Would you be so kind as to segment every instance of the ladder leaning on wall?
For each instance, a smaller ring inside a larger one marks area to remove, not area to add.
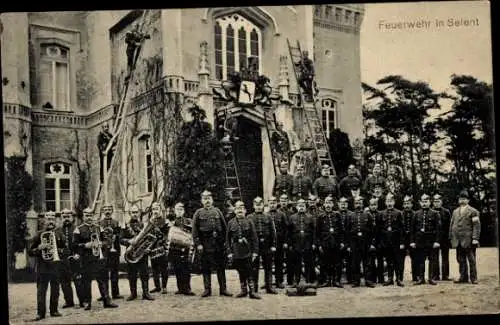
[[[116,117],[113,123],[112,129],[113,135],[105,150],[103,160],[103,165],[104,181],[97,186],[95,195],[92,203],[91,208],[94,213],[101,213],[97,211],[98,205],[101,206],[109,203],[108,188],[110,178],[113,168],[116,164],[115,162],[117,154],[114,154],[110,162],[110,166],[107,166],[107,156],[114,146],[117,150],[123,145],[124,135],[123,131],[125,123],[125,118],[128,112],[128,107],[127,103],[129,86],[133,81],[134,73],[139,56],[140,57],[145,39],[144,37],[136,50],[135,59],[130,70],[129,78],[125,80],[122,89],[121,96]],[[146,23],[146,17],[150,10],[145,10],[141,18],[141,23],[139,27],[139,32],[142,34]]]
[[[302,105],[303,105],[304,114],[307,124],[308,130],[311,136],[312,143],[317,157],[317,163],[320,169],[323,164],[328,164],[331,168],[334,177],[336,174],[324,130],[321,124],[321,121],[316,106],[316,99],[313,93],[310,101],[306,101],[304,90],[302,88],[299,83],[300,77],[300,72],[299,68],[303,58],[303,53],[301,49],[299,41],[297,41],[296,47],[293,47],[287,38],[287,42],[298,89]]]

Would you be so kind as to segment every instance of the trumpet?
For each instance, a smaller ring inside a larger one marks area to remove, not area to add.
[[[46,245],[49,246],[41,251],[43,252],[41,252],[43,260],[47,261],[51,261],[55,262],[60,261],[57,245],[55,232],[53,231],[46,231],[41,234],[40,240],[41,238],[41,243]]]
[[[107,227],[103,229],[103,230],[106,235],[106,240],[107,238],[110,242],[110,252],[116,252],[115,244],[116,236],[112,227]]]
[[[94,256],[99,257],[99,259],[103,259],[104,257],[102,251],[102,242],[100,241],[100,237],[98,232],[96,231],[91,234],[92,252]]]

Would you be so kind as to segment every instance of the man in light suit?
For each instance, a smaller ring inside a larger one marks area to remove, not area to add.
[[[480,224],[479,211],[469,205],[469,197],[467,191],[463,190],[458,197],[459,207],[454,210],[451,218],[449,235],[452,247],[456,249],[456,255],[459,266],[460,277],[454,283],[468,283],[468,266],[470,269],[470,279],[472,284],[477,284],[476,249],[479,244],[479,239],[481,226]]]

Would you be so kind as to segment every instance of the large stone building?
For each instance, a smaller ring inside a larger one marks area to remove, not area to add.
[[[364,11],[362,5],[322,5],[318,6],[278,6],[153,10],[148,13],[145,28],[151,37],[145,43],[129,93],[132,105],[128,108],[127,136],[119,148],[114,180],[110,181],[110,200],[118,211],[126,209],[127,204],[134,201],[146,207],[163,184],[152,180],[157,160],[151,143],[155,118],[150,115],[151,96],[142,95],[149,89],[163,85],[169,95],[183,102],[182,114],[186,119],[185,109],[194,101],[207,111],[207,120],[213,124],[219,104],[211,90],[233,70],[238,70],[239,62],[251,55],[258,57],[259,72],[269,77],[274,91],[290,101],[276,105],[277,118],[283,122],[285,129],[294,130],[299,137],[304,137],[303,114],[297,103],[298,92],[287,47],[287,38],[293,43],[299,41],[303,49],[314,55],[320,99],[318,109],[327,132],[337,127],[349,134],[351,142],[362,137],[360,71],[360,40],[359,33]],[[34,177],[33,211],[40,213],[49,210],[75,209],[78,204],[91,204],[99,183],[99,157],[96,140],[104,122],[112,122],[119,102],[126,70],[125,34],[141,21],[142,11],[118,11],[29,13],[2,13],[1,52],[5,156],[28,155],[27,169]],[[242,176],[246,197],[258,195],[269,197],[274,180],[270,149],[261,108],[237,110],[243,138],[236,151],[238,168],[245,171]]]

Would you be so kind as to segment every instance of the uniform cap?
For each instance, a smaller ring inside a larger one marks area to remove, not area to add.
[[[275,196],[271,196],[269,199],[269,201],[276,201],[277,199]]]
[[[435,200],[441,200],[442,198],[443,197],[439,194],[435,194],[433,198]]]
[[[323,164],[322,167],[322,169],[330,169],[330,166],[326,164]]]
[[[297,204],[304,204],[307,202],[303,199],[299,199],[297,202]]]
[[[184,204],[181,202],[179,202],[175,204],[174,208],[180,207],[184,208]]]
[[[359,196],[358,195],[355,199],[355,201],[363,201],[363,197]]]
[[[62,210],[61,213],[62,214],[72,214],[72,211],[66,208]]]
[[[139,208],[135,205],[132,205],[129,210],[131,212],[139,212]]]
[[[371,198],[369,202],[371,203],[369,204],[378,203],[378,200],[375,198],[372,198],[372,200]]]
[[[288,167],[288,165],[287,161],[283,161],[280,163],[280,167]]]
[[[280,197],[280,199],[288,199],[288,195],[286,194],[282,194]]]
[[[90,208],[88,207],[83,210],[83,214],[92,214],[93,212],[94,211]]]
[[[389,194],[386,195],[386,201],[391,200],[395,200],[395,199],[394,195],[389,193]]]
[[[468,199],[469,197],[468,192],[466,190],[462,190],[459,195],[459,198],[464,198]]]
[[[235,209],[237,207],[245,207],[245,205],[243,201],[240,200],[238,201],[234,204]]]
[[[317,199],[318,198],[314,195],[309,195],[308,200],[313,201]]]
[[[259,204],[263,202],[263,199],[260,197],[255,197],[253,201],[254,204]]]
[[[343,197],[341,197],[339,201],[339,203],[347,203],[348,202],[347,198]]]
[[[428,194],[424,194],[421,196],[421,200],[429,200],[430,198]]]
[[[405,202],[411,202],[412,201],[412,197],[407,195],[406,195],[403,200]]]
[[[210,191],[206,190],[204,192],[203,191],[201,195],[202,197],[205,196],[212,196],[212,193]]]
[[[44,215],[46,217],[50,217],[48,216],[54,217],[56,216],[55,212],[51,211],[47,211]]]
[[[329,196],[326,197],[324,201],[325,203],[328,202],[333,202],[333,197],[329,195]]]

